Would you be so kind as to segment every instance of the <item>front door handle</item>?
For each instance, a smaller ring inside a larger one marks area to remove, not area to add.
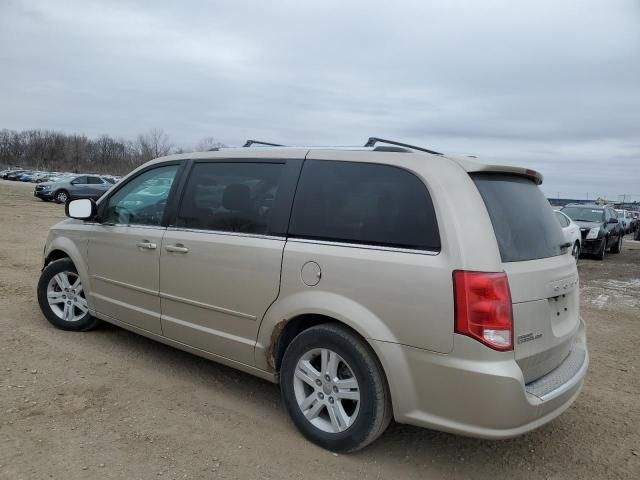
[[[173,245],[168,245],[165,247],[166,251],[176,253],[181,253],[185,254],[189,252],[189,249],[184,246],[185,245],[180,244],[177,244]]]
[[[146,240],[139,242],[135,245],[138,247],[142,249],[144,249],[153,250],[157,248],[157,245],[154,243],[153,243]]]

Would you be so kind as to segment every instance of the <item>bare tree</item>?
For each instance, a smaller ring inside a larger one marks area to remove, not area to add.
[[[0,167],[20,165],[25,168],[44,169],[56,171],[65,171],[122,174],[129,172],[133,168],[149,160],[166,155],[172,152],[187,152],[191,149],[174,148],[167,134],[161,129],[153,129],[146,133],[139,135],[135,141],[129,141],[107,135],[102,135],[95,139],[90,139],[83,135],[71,134],[45,130],[35,130],[17,131],[2,129],[0,133]],[[198,149],[206,150],[218,146],[222,146],[222,142],[216,142],[211,136],[198,143]]]
[[[161,129],[153,128],[148,133],[139,135],[136,142],[136,147],[139,158],[143,162],[169,154],[173,146],[170,142],[167,134]]]
[[[223,143],[215,140],[213,136],[208,136],[199,141],[196,147],[195,151],[207,151],[216,148],[226,147],[227,146]]]

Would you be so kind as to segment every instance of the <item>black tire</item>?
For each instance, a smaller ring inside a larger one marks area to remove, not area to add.
[[[616,245],[612,246],[610,250],[611,253],[618,254],[620,253],[622,249],[623,236],[624,235],[620,234],[616,243]]]
[[[63,330],[78,331],[88,331],[98,326],[99,320],[91,315],[88,311],[80,318],[69,321],[59,317],[54,311],[51,305],[49,304],[47,291],[49,284],[55,276],[61,273],[67,273],[71,276],[77,276],[77,271],[72,261],[68,258],[64,258],[50,263],[42,272],[37,287],[37,292],[38,302],[42,312],[47,320],[56,327]],[[66,293],[60,290],[60,294]],[[84,298],[83,294],[80,295]]]
[[[580,242],[578,241],[577,240],[574,244],[572,251],[572,255],[575,259],[577,263],[580,256],[581,251]]]
[[[64,204],[70,197],[69,198],[69,193],[65,190],[60,190],[55,192],[54,197],[54,198],[57,203],[61,203]]]
[[[362,448],[374,441],[387,429],[392,417],[392,407],[390,395],[383,370],[374,353],[364,340],[342,325],[330,323],[313,326],[302,332],[290,343],[285,352],[280,371],[280,384],[284,403],[293,422],[303,435],[312,442],[328,450],[336,452],[351,452]],[[329,349],[336,353],[349,365],[358,384],[360,399],[358,412],[352,424],[343,431],[335,433],[325,432],[311,423],[304,415],[297,401],[294,388],[294,379],[297,365],[301,357],[315,349]]]
[[[603,237],[601,246],[597,253],[596,254],[596,259],[601,261],[604,260],[608,241],[606,237]]]

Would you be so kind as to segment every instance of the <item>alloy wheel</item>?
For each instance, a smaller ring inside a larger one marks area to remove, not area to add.
[[[59,318],[67,322],[75,322],[81,320],[88,312],[88,307],[80,277],[74,272],[67,271],[61,272],[51,278],[47,286],[47,299],[49,306],[54,314]]]
[[[317,428],[328,433],[337,433],[342,432],[351,426],[357,418],[360,405],[360,388],[352,369],[344,359],[332,350],[324,348],[318,348],[309,351],[302,356],[297,363],[294,375],[294,392],[298,406],[307,420]]]

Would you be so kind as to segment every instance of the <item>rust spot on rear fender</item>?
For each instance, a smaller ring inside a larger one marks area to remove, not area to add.
[[[283,330],[286,326],[289,320],[285,319],[276,324],[271,332],[270,341],[266,351],[268,369],[272,372],[276,372],[276,350],[278,345],[278,341]]]

